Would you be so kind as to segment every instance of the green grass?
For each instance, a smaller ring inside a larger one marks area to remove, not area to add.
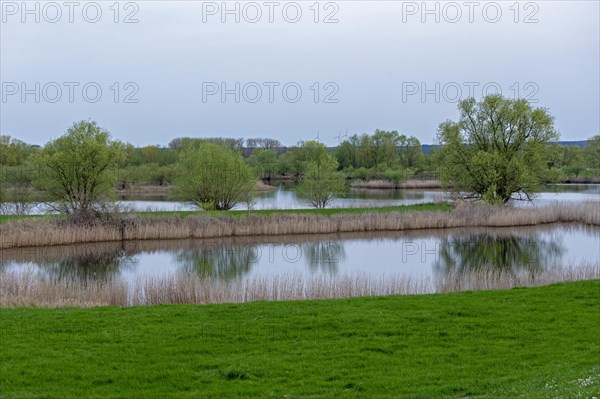
[[[82,397],[189,398],[514,398],[589,398],[600,395],[600,280],[532,288],[419,296],[360,298],[341,300],[290,302],[263,302],[233,305],[177,305],[129,308],[55,309],[20,308],[0,310],[0,398],[78,398]]]
[[[450,212],[453,208],[451,205],[443,203],[438,204],[434,203],[382,207],[352,208],[298,209],[250,210],[212,211],[207,212],[203,211],[179,211],[157,212],[140,212],[139,215],[148,216],[177,216],[184,217],[192,215],[196,215],[209,214],[215,216],[245,216],[249,214],[263,216],[289,214],[305,214],[324,215],[347,214],[353,214],[371,212],[406,212],[429,211],[439,211]]]
[[[0,213],[0,224],[18,220],[28,219],[41,218],[50,217],[47,215],[1,215]]]
[[[369,212],[396,212],[431,211],[441,211],[448,212],[452,210],[452,206],[444,203],[438,204],[431,203],[427,204],[422,204],[384,207],[360,208],[335,208],[323,209],[261,210],[251,210],[249,213],[247,210],[215,211],[208,212],[202,211],[173,211],[151,212],[135,212],[132,214],[148,217],[174,216],[181,217],[185,217],[193,215],[204,215],[208,214],[214,216],[245,216],[249,214],[262,216],[282,214],[318,214],[323,215],[346,214],[351,214]],[[0,215],[0,224],[12,221],[35,218],[43,218],[54,217],[50,215]]]

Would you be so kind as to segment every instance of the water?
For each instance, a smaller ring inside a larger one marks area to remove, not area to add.
[[[415,189],[403,190],[381,189],[361,189],[351,188],[343,198],[335,198],[329,206],[342,208],[353,207],[377,207],[407,205],[436,202],[450,199],[450,194],[441,190],[431,189]],[[548,186],[544,192],[539,193],[534,202],[530,204],[523,202],[517,202],[517,205],[546,205],[555,202],[574,202],[595,201],[600,202],[600,185],[558,185],[556,186]],[[311,207],[296,195],[294,186],[290,184],[279,184],[275,190],[258,193],[251,209],[304,209]],[[184,210],[195,210],[195,207],[185,203],[168,201],[149,201],[132,200],[122,201],[123,205],[130,206],[137,210],[157,210],[161,211]],[[240,204],[234,209],[247,209],[247,205]]]
[[[581,202],[585,201],[600,202],[600,185],[596,184],[559,184],[555,185],[547,186],[547,190],[538,194],[534,201],[534,205],[537,204],[543,205],[558,201],[561,202]]]
[[[434,202],[449,199],[449,193],[440,190],[430,189],[391,190],[387,189],[350,189],[345,197],[334,199],[330,207],[376,207],[406,205]],[[582,185],[568,184],[570,185],[559,185],[547,186],[544,192],[540,192],[532,204],[525,202],[515,202],[519,206],[533,206],[546,205],[556,202],[574,202],[593,201],[600,202],[600,184]],[[275,190],[258,193],[251,209],[294,209],[311,208],[307,204],[297,197],[292,184],[279,184]],[[157,197],[134,198],[126,199],[118,202],[123,206],[134,211],[168,211],[197,210],[194,206],[183,202],[169,201],[165,197],[155,196]],[[31,209],[30,214],[41,214],[48,211],[48,206],[40,205]],[[241,204],[234,209],[247,209],[247,205]]]
[[[29,268],[56,281],[67,280],[105,280],[120,278],[132,283],[138,278],[157,277],[169,274],[195,274],[202,278],[231,279],[280,276],[295,274],[303,278],[319,275],[331,277],[360,274],[377,278],[396,275],[404,275],[419,278],[425,277],[440,278],[450,272],[476,270],[483,268],[511,271],[543,272],[570,266],[575,267],[600,263],[600,228],[568,225],[518,228],[429,230],[413,232],[355,233],[350,234],[235,238],[203,240],[175,240],[88,244],[54,247],[26,248],[0,251],[0,271],[20,271]]]

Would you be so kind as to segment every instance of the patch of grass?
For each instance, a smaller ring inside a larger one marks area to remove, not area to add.
[[[325,215],[344,214],[352,214],[370,212],[402,212],[425,211],[441,211],[450,212],[453,208],[450,204],[440,203],[429,203],[423,204],[382,207],[358,208],[301,209],[292,209],[288,210],[284,209],[276,210],[255,210],[209,211],[168,211],[146,212],[133,212],[132,215],[137,215],[147,217],[160,217],[169,216],[184,217],[197,215],[230,216],[262,215],[303,214]],[[40,218],[59,217],[54,215],[0,215],[0,224],[13,221],[36,218]]]
[[[449,212],[453,209],[452,205],[445,203],[426,203],[423,204],[380,207],[354,208],[296,209],[250,210],[212,211],[178,211],[156,212],[141,212],[136,214],[143,216],[176,216],[183,217],[195,215],[203,215],[207,214],[215,216],[238,216],[255,215],[262,216],[295,214],[318,215],[355,214],[371,212],[405,212],[428,211],[438,211]]]
[[[169,305],[127,308],[107,307],[86,309],[72,308],[47,309],[33,308],[0,309],[0,397],[17,398],[136,397],[228,398],[241,397],[280,398],[465,398],[598,397],[600,388],[600,280],[531,288],[418,296],[400,296],[300,302],[265,302],[231,305]]]
[[[46,218],[50,216],[48,215],[4,215],[0,214],[0,224],[9,222],[14,221],[28,219],[42,218]]]

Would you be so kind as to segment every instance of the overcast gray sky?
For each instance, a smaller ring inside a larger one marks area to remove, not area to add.
[[[456,99],[499,91],[508,97],[523,96],[550,110],[563,140],[582,140],[600,132],[600,54],[599,33],[600,10],[598,1],[499,1],[495,2],[311,1],[204,2],[200,1],[64,2],[2,1],[0,39],[1,96],[0,133],[41,145],[63,133],[73,121],[91,118],[110,131],[114,137],[138,145],[165,144],[178,136],[273,137],[288,145],[318,136],[327,145],[336,145],[339,135],[369,132],[379,128],[417,136],[424,143],[433,143],[439,122],[457,118]]]

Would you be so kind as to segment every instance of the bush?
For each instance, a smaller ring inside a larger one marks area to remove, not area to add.
[[[177,196],[183,200],[188,201],[205,210],[230,210],[240,202],[247,201],[254,188],[255,181],[252,170],[240,155],[229,149],[217,144],[203,142],[197,147],[188,147],[182,150],[176,169],[175,187]]]

